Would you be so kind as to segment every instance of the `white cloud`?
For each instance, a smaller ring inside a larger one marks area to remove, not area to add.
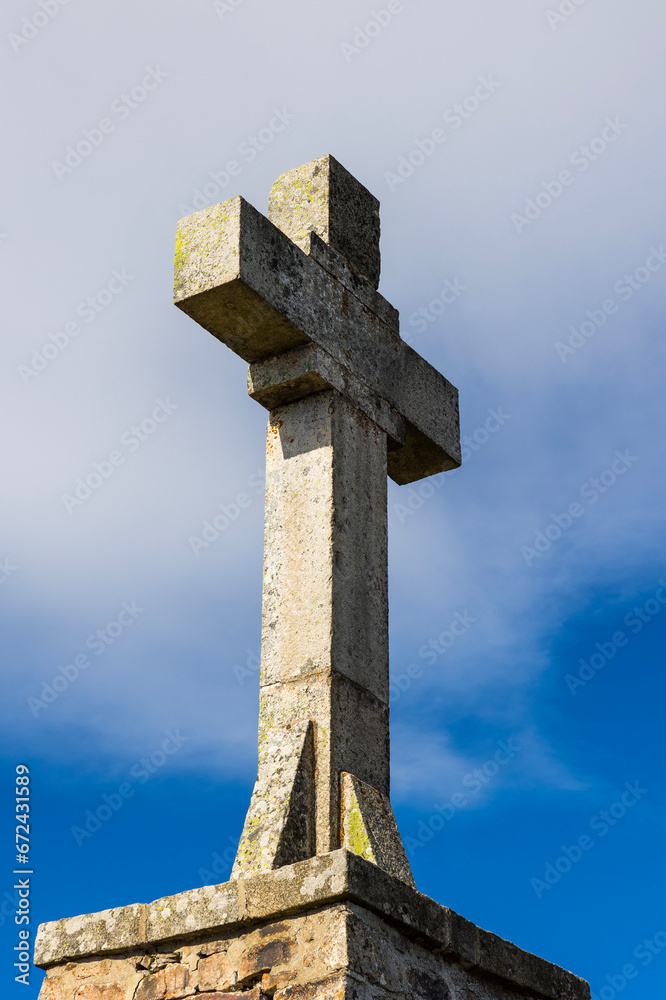
[[[0,79],[18,96],[8,124],[13,155],[2,169],[6,206],[0,217],[4,266],[5,376],[2,394],[5,550],[20,567],[0,591],[13,656],[3,669],[16,699],[4,735],[12,737],[25,727],[24,701],[121,603],[134,597],[148,608],[136,632],[108,653],[113,668],[83,678],[33,726],[36,747],[55,758],[68,727],[83,726],[90,752],[135,754],[166,724],[197,731],[197,747],[182,758],[230,774],[252,771],[257,690],[239,686],[230,668],[258,636],[262,532],[260,499],[208,550],[195,557],[187,540],[221,503],[230,503],[262,463],[265,413],[245,396],[243,364],[170,304],[172,242],[179,205],[211,170],[220,170],[277,103],[295,111],[297,120],[241,170],[235,189],[264,211],[271,181],[284,170],[330,149],[382,199],[384,271],[381,290],[407,316],[438,293],[445,278],[461,275],[470,289],[412,345],[460,386],[464,433],[472,433],[492,406],[503,406],[513,417],[432,500],[402,525],[391,519],[393,645],[396,668],[442,630],[452,613],[469,609],[479,623],[421,683],[481,715],[504,711],[508,691],[517,699],[516,727],[532,734],[534,766],[519,779],[558,786],[571,780],[538,735],[524,691],[548,665],[547,637],[602,586],[620,591],[651,574],[664,533],[661,494],[665,462],[659,414],[663,381],[659,318],[665,276],[659,274],[564,365],[553,345],[612,292],[614,281],[666,238],[660,135],[653,125],[665,82],[660,45],[666,14],[655,1],[630,11],[617,0],[587,7],[554,33],[540,4],[415,4],[350,66],[338,49],[360,17],[357,3],[307,4],[307,19],[284,20],[284,9],[249,1],[221,24],[211,5],[176,4],[167,19],[157,3],[140,27],[128,2],[102,14],[73,6],[3,68]],[[49,162],[152,62],[159,60],[170,73],[162,88],[64,184],[54,179]],[[502,82],[496,93],[414,176],[392,194],[383,179],[386,171],[488,72]],[[565,165],[573,150],[595,138],[608,115],[626,119],[628,131],[520,236],[509,216]],[[641,461],[531,568],[519,552],[622,449],[635,449]],[[167,394],[179,408],[80,508],[68,515],[60,496],[118,446],[124,432]],[[474,758],[448,747],[432,752],[399,708],[403,731],[396,741],[396,787],[428,789],[435,780],[453,781]],[[29,386],[15,370],[122,266],[136,278]]]

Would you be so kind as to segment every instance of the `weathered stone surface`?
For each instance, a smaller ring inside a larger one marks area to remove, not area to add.
[[[213,990],[225,991],[237,982],[237,973],[226,951],[222,951],[200,959],[198,968],[199,974],[199,988],[201,992]]]
[[[56,956],[66,955],[71,958],[88,955],[98,955],[128,949],[145,939],[145,918],[144,907],[140,904],[78,916],[41,925],[35,947],[35,963],[45,967],[51,964]]]
[[[321,239],[316,233],[312,232],[310,236],[310,245],[302,248],[314,259],[333,277],[373,312],[393,331],[399,332],[399,312],[376,289],[367,279],[351,266],[344,256]]]
[[[386,436],[338,392],[325,392],[272,411],[267,436],[267,480],[262,649],[262,684],[273,684],[334,670],[345,675],[384,702],[388,702],[388,604],[387,591]]]
[[[126,994],[122,987],[114,984],[105,984],[97,985],[88,983],[81,986],[74,995],[74,1000],[125,1000]],[[141,1000],[137,995],[136,1000]]]
[[[65,995],[65,988],[64,977],[60,975],[50,975],[43,980],[39,995],[39,1000],[61,1000]]]
[[[405,446],[391,452],[389,475],[401,484],[460,466],[458,391],[398,336],[381,317],[386,308],[381,304],[375,312],[312,257],[306,254],[242,198],[235,198],[181,220],[177,238],[175,304],[250,363],[260,362],[312,341],[394,408],[407,422]]]
[[[164,1000],[167,989],[165,971],[160,971],[155,973],[146,975],[139,983],[136,991],[134,1000]]]
[[[206,996],[205,1000],[267,1000],[259,986],[253,989],[239,992],[227,992],[221,993],[217,992]]]
[[[340,365],[322,349],[312,343],[265,361],[250,366],[248,376],[248,392],[251,397],[270,410],[329,389],[335,389],[359,409],[387,434],[389,450],[401,447],[405,441],[406,432],[405,421],[397,411]]]
[[[126,991],[121,1000],[133,1000],[134,989],[147,973],[143,961],[166,976],[180,965],[190,970],[190,986],[195,993],[199,975],[206,975],[200,992],[217,988],[226,994],[241,982],[240,974],[259,977],[283,992],[299,985],[306,992],[351,967],[369,962],[361,957],[368,946],[353,942],[367,939],[389,942],[383,948],[385,968],[418,946],[421,966],[437,970],[457,986],[451,1000],[511,1000],[527,991],[546,1000],[589,1000],[589,986],[577,977],[477,927],[356,854],[341,850],[269,872],[213,887],[218,898],[234,897],[239,902],[223,916],[221,907],[208,908],[209,925],[203,924],[200,889],[159,900],[142,909],[170,914],[166,920],[148,922],[149,933],[138,948],[126,950],[126,938],[102,936],[87,957],[71,955],[73,937],[63,920],[56,940],[50,936],[55,925],[40,926],[34,963],[50,969],[41,1000],[71,1000],[76,991],[71,984],[115,985]],[[362,986],[374,1000],[379,1000],[380,979]],[[269,950],[261,950],[272,942],[273,965],[266,972]],[[403,995],[387,981],[390,995]],[[411,983],[409,997],[419,990],[418,983]],[[196,931],[189,912],[196,911]],[[128,958],[114,956],[125,948]],[[295,942],[293,953],[288,942]]]
[[[180,962],[181,956],[179,952],[171,952],[173,953],[151,954],[145,955],[137,964],[137,968],[145,969],[150,973],[154,973],[161,970],[170,968]]]
[[[354,989],[357,985],[352,977],[341,973],[335,976],[302,984],[288,986],[275,994],[276,1000],[341,1000],[352,995],[349,991]]]
[[[268,218],[302,249],[308,252],[311,232],[315,232],[321,240],[337,251],[376,288],[380,278],[380,232],[379,201],[332,156],[328,154],[281,175],[272,187],[269,197]]]
[[[301,911],[344,899],[348,892],[348,868],[346,851],[337,851],[326,855],[320,855],[313,859],[244,880],[243,885],[246,917],[253,921],[266,921],[276,914],[289,915]]]
[[[351,774],[341,774],[342,796],[341,824],[342,836],[342,847],[362,857],[415,888],[410,866],[399,833],[389,798]]]
[[[341,841],[341,773],[346,772],[376,791],[374,800],[366,794],[373,863],[412,879],[389,804],[387,474],[402,483],[460,464],[457,390],[400,339],[397,312],[375,291],[379,275],[379,203],[333,157],[327,156],[282,175],[271,190],[268,220],[239,197],[180,221],[175,266],[175,304],[252,364],[247,382],[250,394],[269,409],[258,776],[232,875],[265,871],[338,848]],[[305,752],[304,732],[312,723],[313,753]]]
[[[342,770],[354,773],[387,795],[389,777],[386,435],[338,392],[329,390],[272,411],[268,428],[261,684],[259,733],[260,763],[257,790],[267,787],[274,727],[309,719],[313,721],[316,768],[316,852],[322,854],[339,847],[340,811],[339,776]],[[268,842],[275,841],[276,830],[268,832]]]
[[[142,904],[40,926],[34,962],[48,969],[41,1000],[269,1000],[518,1000],[528,995],[541,1000],[588,1000],[588,984],[474,926],[415,890],[389,802],[386,475],[402,483],[460,464],[456,389],[400,340],[396,313],[372,287],[379,274],[379,225],[375,199],[329,156],[281,177],[271,195],[271,214],[288,236],[238,198],[182,222],[176,257],[176,303],[253,365],[249,388],[271,411],[268,436],[265,580],[263,614],[259,776],[232,881]],[[353,850],[334,850],[341,841]]]
[[[240,912],[237,881],[232,881],[214,886],[206,886],[161,899],[145,906],[145,936],[142,941],[157,941],[173,939],[189,933],[192,934],[218,926],[232,925],[240,921]]]
[[[40,1000],[135,1000],[135,991],[144,974],[136,969],[136,957],[125,955],[99,961],[93,961],[84,958],[76,962],[70,962],[54,967],[43,982],[39,996]]]
[[[271,881],[283,885],[280,905],[289,907],[303,887],[308,901],[301,904],[301,910],[265,918],[224,931],[222,937],[187,937],[177,943],[177,962],[173,962],[173,950],[161,951],[159,943],[153,943],[151,955],[132,953],[115,957],[103,968],[100,962],[65,963],[52,969],[43,989],[42,1000],[72,1000],[83,988],[85,1000],[181,1000],[196,996],[263,1000],[271,994],[285,999],[342,997],[384,1000],[517,1000],[527,995],[546,1000],[589,1000],[587,983],[474,927],[476,961],[464,962],[454,951],[432,940],[432,913],[419,922],[418,913],[424,907],[442,908],[358,857],[346,869],[353,883],[351,868],[372,869],[378,880],[393,882],[402,914],[379,913],[348,898],[313,906],[333,890],[333,879],[341,875],[339,856],[331,856],[317,888],[313,861],[293,866],[292,879],[285,879],[286,868],[246,881],[246,887],[265,891]],[[451,944],[450,923],[443,919],[435,932]],[[411,895],[413,910],[410,928],[404,924],[405,900]],[[145,956],[160,970],[148,976],[141,965]]]
[[[242,874],[249,875],[264,871],[268,871],[312,857],[316,852],[315,823],[315,775],[313,733],[313,723],[309,721],[267,726],[264,740],[260,743],[258,776],[251,800],[232,873],[232,878]]]
[[[262,686],[259,716],[266,731],[265,720],[272,718],[275,724],[281,724],[297,714],[308,714],[315,723],[315,743],[317,758],[316,787],[318,795],[316,818],[319,825],[320,844],[322,848],[339,836],[340,797],[339,774],[352,766],[367,779],[388,788],[388,706],[343,675],[332,672],[327,677],[312,676],[281,684]]]
[[[268,973],[275,967],[289,966],[296,956],[296,945],[290,934],[290,929],[289,925],[284,925],[276,932],[276,928],[271,928],[272,932],[269,939],[262,940],[252,947],[245,951],[238,970],[238,982],[245,982]]]
[[[169,965],[165,970],[166,996],[168,1000],[177,1000],[188,995],[191,991],[191,973],[187,966],[181,964]]]

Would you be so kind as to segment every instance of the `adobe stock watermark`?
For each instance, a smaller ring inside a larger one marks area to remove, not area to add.
[[[238,664],[233,665],[232,669],[239,685],[243,686],[246,678],[253,677],[260,672],[261,666],[261,649],[254,651],[249,648],[246,651],[247,654],[244,665]]]
[[[585,311],[586,318],[579,327],[569,326],[570,335],[566,343],[559,341],[555,343],[554,348],[562,362],[566,363],[568,358],[576,354],[605,325],[610,317],[617,314],[622,304],[630,301],[637,292],[641,291],[662,268],[666,262],[666,251],[661,244],[659,248],[651,247],[645,262],[631,273],[626,273],[614,283],[613,289],[620,300],[619,304],[615,298],[607,298],[598,308]]]
[[[193,535],[188,536],[188,542],[194,554],[199,556],[203,549],[208,549],[240,517],[241,511],[251,507],[254,498],[262,494],[265,486],[265,472],[258,470],[248,477],[246,488],[253,491],[254,497],[243,491],[239,492],[231,503],[218,505],[219,512],[202,523],[201,536]]]
[[[632,963],[625,963],[619,972],[605,976],[605,984],[596,991],[591,993],[591,1000],[613,1000],[626,989],[628,985],[639,977],[641,969]],[[666,931],[659,931],[650,939],[645,939],[633,949],[632,956],[643,968],[647,967],[666,950]]]
[[[418,652],[419,658],[425,660],[431,666],[435,664],[440,657],[445,655],[451,647],[477,623],[478,619],[465,610],[464,612],[455,612],[449,626],[436,636],[420,646]],[[413,683],[424,675],[423,667],[417,663],[413,662],[401,673],[391,676],[389,691],[392,705],[410,689]]]
[[[409,323],[415,332],[408,331],[402,336],[406,343],[410,344],[414,341],[415,333],[424,333],[430,324],[434,323],[448,308],[455,303],[468,287],[457,276],[453,279],[445,279],[441,292],[425,306],[421,306],[409,315]]]
[[[12,50],[17,53],[40,33],[60,12],[62,7],[67,5],[71,0],[40,0],[37,10],[29,16],[23,16],[20,29],[16,32],[9,32],[7,37]]]
[[[547,21],[552,29],[555,30],[562,24],[567,23],[570,19],[586,2],[586,0],[561,0],[556,9],[550,8],[544,12]]]
[[[355,56],[359,55],[368,48],[373,41],[392,23],[395,16],[403,12],[404,8],[402,0],[389,0],[385,8],[373,9],[369,20],[362,26],[356,25],[351,43],[347,41],[340,42],[341,51],[346,63],[351,63]]]
[[[553,862],[548,862],[545,866],[542,877],[530,879],[530,884],[538,899],[541,899],[544,893],[550,890],[581,861],[584,856],[595,847],[599,839],[603,838],[649,793],[649,789],[641,787],[640,782],[636,781],[633,785],[626,782],[622,795],[607,809],[602,810],[591,818],[588,825],[593,835],[584,832],[571,846],[562,846],[560,856]]]
[[[10,557],[5,557],[0,563],[0,585],[4,584],[18,570],[18,565],[11,560]]]
[[[401,491],[401,495],[405,503],[394,503],[393,510],[402,525],[407,518],[412,516],[423,507],[426,502],[439,490],[445,486],[446,482],[445,473],[440,473],[423,481],[416,486],[410,486],[406,494]]]
[[[494,434],[503,427],[512,416],[506,413],[499,407],[487,410],[487,416],[481,425],[469,434],[462,437],[462,447],[461,456],[463,464],[467,464],[475,453],[485,446]],[[405,503],[394,503],[392,508],[401,524],[423,507],[426,501],[445,485],[447,473],[441,473],[423,481],[416,486],[410,486],[409,490],[403,496]]]
[[[406,154],[400,156],[395,171],[385,171],[384,176],[390,191],[395,191],[397,187],[414,175],[441,146],[447,142],[451,134],[457,131],[474,116],[499,88],[501,84],[490,75],[480,76],[474,89],[460,102],[447,109],[442,116],[443,122],[449,128],[435,127],[425,139],[416,139],[413,148]]]
[[[218,852],[214,852],[209,862],[211,866],[209,869],[203,867],[198,869],[198,875],[202,886],[217,884],[222,881],[226,881],[232,869],[238,848],[239,841],[229,836],[227,838],[229,846],[225,848],[222,855]]]
[[[107,481],[111,478],[119,467],[124,464],[127,456],[120,447],[110,452],[107,457],[99,461],[93,462],[93,470],[76,479],[72,493],[61,493],[61,499],[66,511],[71,515],[76,508],[81,506]],[[155,399],[156,404],[151,413],[137,424],[131,426],[120,436],[120,443],[128,454],[133,454],[148,440],[155,434],[159,426],[167,421],[179,405],[171,402],[168,396],[165,401],[160,398]]]
[[[579,669],[576,675],[568,673],[564,678],[571,695],[575,696],[578,690],[586,686],[617,654],[619,650],[627,646],[631,637],[622,630],[618,630],[604,641],[595,643],[595,651],[586,658],[579,658]],[[640,606],[636,606],[624,616],[623,624],[634,635],[639,633],[660,614],[666,604],[666,580],[662,578],[654,595]]]
[[[193,190],[190,205],[182,203],[177,208],[183,217],[208,207],[217,200],[229,185],[232,179],[240,176],[245,165],[250,164],[296,119],[296,115],[290,113],[284,105],[282,108],[275,108],[269,121],[255,133],[247,136],[239,143],[236,153],[239,159],[230,159],[221,170],[209,172],[207,180]]]
[[[595,504],[639,459],[627,449],[623,452],[616,451],[614,460],[609,467],[596,476],[582,484],[579,491],[580,496],[587,501],[587,508],[578,502],[571,502],[563,513],[551,515],[550,521],[544,529],[536,532],[532,546],[523,545],[520,550],[528,566],[532,566],[535,560],[550,552],[553,545],[571,528],[575,521],[583,517],[587,511],[588,507]]]
[[[212,5],[220,20],[224,20],[227,14],[233,13],[238,7],[242,6],[245,0],[213,0]]]
[[[79,139],[73,144],[66,147],[61,161],[57,160],[52,161],[51,167],[57,179],[62,182],[64,178],[72,173],[101,146],[109,135],[115,132],[118,124],[124,121],[146,100],[150,93],[156,90],[170,74],[163,70],[158,66],[154,67],[146,66],[146,72],[141,81],[112,101],[110,107],[110,114],[114,117],[104,116],[91,128],[84,128]]]
[[[78,320],[72,319],[63,324],[59,329],[49,334],[48,339],[40,348],[33,348],[30,362],[17,366],[17,372],[23,384],[27,385],[40,374],[84,332],[84,328]],[[112,269],[111,275],[103,287],[79,302],[74,311],[76,316],[87,326],[94,322],[125,289],[134,280],[134,276],[128,273],[125,268]]]
[[[28,697],[27,707],[35,718],[52,704],[78,679],[80,675],[92,665],[92,661],[87,653],[78,653],[68,663],[58,665],[58,671],[51,681],[42,683],[39,697]],[[139,616],[146,610],[133,601],[122,601],[119,612],[115,618],[103,627],[90,634],[85,641],[85,647],[97,657],[101,657],[137,620]]]
[[[18,909],[20,897],[17,890],[12,894],[5,890],[0,905],[0,928],[4,926],[8,918],[10,918],[10,923],[14,926],[14,918]]]
[[[81,847],[85,840],[89,839],[122,808],[127,800],[133,797],[136,791],[136,784],[143,785],[161,769],[182,747],[191,737],[181,735],[179,728],[174,732],[170,730],[165,733],[165,739],[160,746],[149,755],[140,759],[129,769],[129,777],[136,780],[122,782],[116,790],[102,795],[100,804],[93,809],[86,810],[81,826],[76,825],[71,827],[71,832],[77,846]]]
[[[599,135],[586,144],[576,148],[567,160],[576,169],[577,174],[568,169],[561,170],[555,179],[542,182],[540,190],[534,197],[526,200],[521,213],[515,212],[511,214],[510,220],[518,234],[522,234],[526,228],[531,227],[543,214],[550,207],[561,198],[567,188],[575,184],[577,177],[588,171],[591,165],[604,155],[607,151],[629,127],[617,117],[607,118]]]
[[[433,805],[434,810],[427,821],[419,821],[416,836],[407,836],[404,840],[406,852],[411,857],[421,848],[431,841],[435,835],[476,797],[499,773],[501,769],[511,762],[522,749],[521,745],[511,736],[507,741],[502,740],[497,742],[497,749],[493,756],[478,767],[467,773],[460,782],[464,791],[455,792],[446,803]]]
[[[462,464],[468,463],[474,454],[486,445],[494,435],[505,425],[508,420],[512,419],[512,415],[505,413],[500,405],[494,409],[488,409],[486,418],[481,425],[468,435],[462,436]]]

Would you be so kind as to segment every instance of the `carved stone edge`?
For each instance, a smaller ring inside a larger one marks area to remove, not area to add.
[[[389,798],[350,773],[341,772],[341,846],[369,860],[393,876],[408,884],[412,889],[416,888],[407,856],[396,822]]]
[[[313,722],[308,720],[273,727],[260,746],[258,774],[231,875],[232,879],[242,876],[247,878],[313,857],[315,853],[314,810],[314,765]]]
[[[309,255],[353,294],[395,333],[399,335],[400,326],[399,311],[388,302],[385,297],[374,288],[368,279],[355,270],[345,258],[320,238],[315,232],[310,232]]]
[[[181,220],[176,259],[175,305],[252,365],[311,342],[317,344],[341,365],[353,371],[355,378],[391,405],[407,422],[405,446],[391,451],[388,473],[400,485],[458,467],[461,463],[458,390],[379,317],[387,309],[375,303],[376,312],[367,305],[368,288],[360,299],[319,261],[326,252],[328,265],[332,270],[331,255],[320,247],[319,259],[306,253],[240,196]]]
[[[374,392],[337,362],[322,348],[313,343],[293,349],[269,360],[251,365],[248,371],[248,392],[251,397],[269,410],[331,388],[343,394],[381,428],[388,435],[389,451],[404,446],[406,434],[406,422],[399,412],[378,394]]]
[[[353,853],[343,849],[249,878],[240,877],[223,884],[195,889],[146,904],[137,904],[39,925],[33,963],[42,969],[80,958],[120,953],[222,931],[227,932],[346,900],[368,909],[436,953],[452,957],[468,969],[475,969],[547,1000],[589,1000],[590,988],[584,980],[482,929]]]

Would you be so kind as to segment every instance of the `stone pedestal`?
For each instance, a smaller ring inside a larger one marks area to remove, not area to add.
[[[41,925],[37,936],[35,964],[48,971],[39,1000],[268,1000],[473,1000],[517,1000],[526,996],[546,1000],[588,1000],[590,992],[586,982],[479,928],[357,855],[339,850],[269,872],[163,898],[151,904],[139,904]]]

